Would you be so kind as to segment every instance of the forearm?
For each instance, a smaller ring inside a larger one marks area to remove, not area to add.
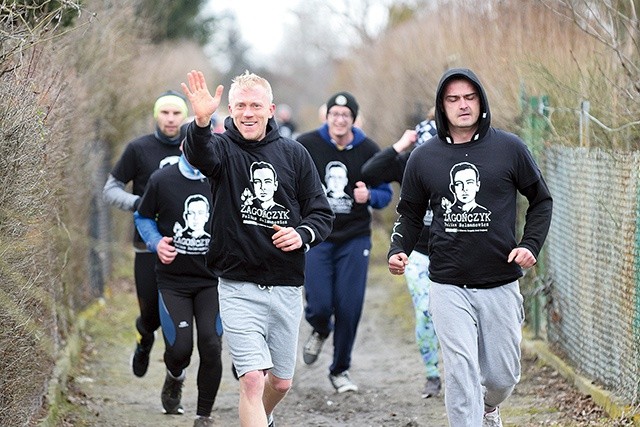
[[[550,226],[552,215],[552,206],[553,204],[551,195],[542,177],[538,182],[526,188],[522,192],[527,198],[529,202],[529,206],[526,215],[523,236],[518,246],[524,247],[530,250],[536,258],[537,258],[547,236]]]
[[[376,186],[386,182],[401,182],[408,155],[402,154],[398,154],[393,147],[389,147],[379,152],[368,160],[363,166],[361,170],[362,175],[362,179],[367,185]]]
[[[390,248],[388,254],[387,259],[392,255],[403,252],[408,255],[412,252],[420,236],[423,226],[424,228],[423,219],[425,214],[426,208],[423,209],[420,205],[410,203],[401,199],[398,205],[397,211],[399,215],[395,223],[392,231]]]
[[[209,126],[205,127],[199,127],[195,122],[191,122],[187,129],[185,142],[183,145],[183,152],[188,163],[195,168],[199,170],[206,176],[211,176],[214,161],[216,157],[213,152],[213,144],[211,144],[212,133]]]
[[[370,188],[370,195],[369,204],[372,208],[377,209],[381,209],[387,206],[390,202],[392,198],[393,194],[392,188],[389,184],[385,183],[375,187]]]
[[[148,249],[152,252],[157,252],[157,248],[158,244],[163,237],[158,230],[157,223],[154,219],[142,216],[136,211],[134,214],[134,223],[139,233],[146,245]]]
[[[134,211],[136,204],[140,197],[130,193],[125,190],[126,184],[118,180],[110,174],[109,175],[103,189],[103,199],[109,204],[125,211]]]

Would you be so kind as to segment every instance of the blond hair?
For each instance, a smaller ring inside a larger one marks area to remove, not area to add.
[[[259,85],[264,88],[270,104],[273,103],[273,92],[270,83],[264,78],[245,70],[244,73],[232,79],[232,83],[229,90],[229,104],[233,104],[232,100],[235,94],[238,90],[249,89]]]

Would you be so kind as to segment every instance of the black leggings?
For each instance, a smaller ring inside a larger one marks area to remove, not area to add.
[[[153,253],[135,253],[134,272],[137,296],[140,310],[140,315],[136,320],[136,327],[142,338],[142,342],[146,344],[153,341],[153,334],[160,326],[160,321],[158,307],[158,292],[155,268],[157,254]]]
[[[193,318],[197,327],[197,342],[200,361],[197,377],[198,399],[197,415],[204,416],[209,416],[216,398],[222,375],[221,346],[222,327],[219,312],[217,285],[206,287],[191,287],[179,289],[171,288],[159,290],[159,299],[160,315],[165,346],[164,360],[167,368],[173,376],[179,376],[189,364],[193,348]]]

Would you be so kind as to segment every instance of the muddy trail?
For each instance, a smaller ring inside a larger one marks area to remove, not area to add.
[[[365,306],[355,346],[350,374],[361,390],[356,393],[336,394],[327,377],[332,348],[328,340],[316,364],[305,366],[300,353],[293,388],[274,413],[277,427],[324,426],[447,427],[443,395],[435,398],[421,399],[420,392],[424,383],[423,369],[413,336],[410,301],[403,279],[391,276],[383,270],[371,268]],[[131,373],[130,360],[134,344],[133,326],[137,308],[132,282],[124,280],[112,285],[103,307],[88,322],[84,337],[84,351],[72,374],[68,396],[69,409],[59,426],[152,426],[185,427],[192,426],[196,407],[196,373],[198,361],[196,350],[188,370],[183,395],[184,415],[164,415],[161,409],[160,394],[165,372],[162,360],[163,343],[160,334],[153,349],[149,370],[145,377],[137,378]],[[617,426],[624,425],[610,419],[586,396],[581,395],[551,368],[540,363],[535,355],[524,353],[522,381],[501,409],[504,426]],[[219,426],[237,426],[238,383],[231,374],[228,353],[223,346],[223,378],[212,415]],[[302,320],[299,350],[310,331],[310,327]]]

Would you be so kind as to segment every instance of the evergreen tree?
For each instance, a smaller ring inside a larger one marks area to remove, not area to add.
[[[194,40],[202,45],[207,43],[213,33],[216,20],[214,16],[204,16],[200,13],[208,0],[142,0],[137,12],[139,16],[143,17],[152,23],[151,38],[153,42],[157,43],[167,40],[187,39]]]

